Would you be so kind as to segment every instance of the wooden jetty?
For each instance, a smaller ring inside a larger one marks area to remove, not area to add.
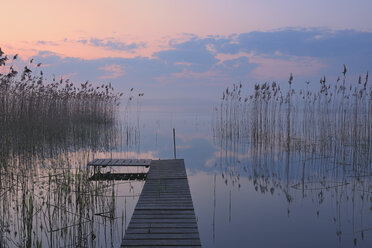
[[[201,244],[196,220],[190,191],[183,158],[175,160],[152,160],[150,164],[150,168],[143,188],[132,217],[125,234],[121,247],[200,247]]]
[[[87,164],[94,167],[94,174],[89,180],[146,180],[132,217],[124,236],[121,247],[201,247],[200,239],[185,167],[184,159],[164,160],[136,159],[95,159]],[[100,172],[100,168],[110,167],[114,166],[142,166],[149,167],[148,173],[128,173],[104,174]]]

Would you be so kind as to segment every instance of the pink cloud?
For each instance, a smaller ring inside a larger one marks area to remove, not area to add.
[[[259,65],[250,73],[254,78],[260,81],[265,80],[273,80],[271,79],[280,80],[287,79],[291,73],[298,76],[308,76],[310,77],[317,74],[320,70],[325,68],[327,65],[323,63],[320,59],[316,58],[307,57],[291,56],[277,52],[274,54],[279,58],[271,58],[259,55],[252,52],[248,53],[244,52],[241,52],[236,54],[226,54],[220,53],[216,54],[216,58],[220,61],[216,64],[222,64],[226,61],[236,59],[242,57],[247,57],[250,62]],[[233,65],[233,67],[237,67],[240,65],[238,63]]]
[[[174,65],[187,66],[191,66],[192,64],[193,63],[185,62],[175,62]]]
[[[156,78],[157,81],[164,84],[173,83],[180,80],[187,80],[189,85],[193,83],[195,84],[193,85],[224,85],[227,83],[225,82],[230,82],[230,77],[221,72],[217,70],[211,70],[204,72],[194,72],[188,69],[184,68],[182,72],[174,73],[173,73],[159,77]]]
[[[312,58],[308,57],[300,57],[292,56],[289,58],[281,59],[283,58],[269,58],[254,56],[253,55],[250,59],[251,62],[259,64],[252,72],[252,74],[256,79],[263,80],[270,80],[274,78],[277,80],[287,79],[292,72],[294,76],[295,75],[302,76],[311,76],[315,75],[322,69],[327,66],[319,60],[321,59]]]
[[[102,79],[114,79],[124,75],[125,73],[125,72],[122,65],[114,64],[110,65],[107,65],[103,67],[101,67],[98,69],[105,71],[107,74],[100,77]]]

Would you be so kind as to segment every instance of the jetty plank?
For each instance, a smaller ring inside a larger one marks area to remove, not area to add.
[[[152,234],[157,234],[155,233],[164,234],[175,234],[179,233],[183,234],[190,233],[199,233],[197,232],[199,231],[194,228],[149,228],[133,228],[127,230],[126,234],[140,234],[144,233],[148,234],[149,232]]]

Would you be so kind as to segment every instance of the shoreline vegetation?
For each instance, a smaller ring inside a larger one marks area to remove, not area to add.
[[[247,173],[247,167],[242,165],[240,160],[252,160],[254,166],[251,169],[250,174],[259,177],[261,171],[264,178],[268,176],[260,164],[262,160],[269,159],[271,164],[277,164],[280,160],[287,165],[285,181],[290,182],[290,168],[298,172],[301,166],[304,174],[301,176],[303,185],[306,170],[305,161],[315,167],[315,171],[322,171],[330,166],[326,174],[330,173],[333,180],[337,182],[341,179],[343,180],[351,174],[357,179],[360,175],[367,175],[371,174],[372,156],[372,86],[368,85],[368,72],[364,77],[360,76],[356,84],[346,84],[346,66],[344,65],[343,75],[333,83],[327,83],[325,76],[320,79],[320,87],[318,91],[310,90],[310,82],[305,83],[305,89],[294,90],[292,73],[288,81],[288,87],[284,90],[275,82],[269,83],[255,84],[253,94],[243,96],[243,84],[233,85],[232,89],[228,88],[223,92],[220,105],[214,109],[212,129],[213,135],[213,141],[219,152],[219,165],[223,171],[222,177],[230,175],[232,183],[239,185],[238,181],[242,167]],[[293,184],[297,183],[295,174]],[[273,166],[273,171],[278,169]]]
[[[117,109],[122,93],[115,93],[111,84],[103,84],[99,86],[94,86],[88,81],[78,85],[73,83],[68,79],[59,79],[53,78],[51,82],[47,82],[41,69],[41,63],[35,64],[32,58],[22,71],[17,71],[14,64],[19,55],[15,55],[10,59],[0,50],[0,132],[1,136],[0,153],[4,155],[16,152],[26,152],[34,154],[55,144],[63,143],[67,146],[79,145],[83,143],[89,143],[93,146],[97,136],[101,135],[99,131],[104,131],[106,127],[113,126],[117,121]]]
[[[215,165],[221,172],[221,176],[226,185],[241,188],[240,177],[247,177],[255,191],[262,194],[281,195],[287,202],[287,213],[289,217],[292,206],[308,197],[315,206],[314,216],[320,217],[323,202],[332,204],[332,216],[325,216],[333,220],[339,245],[346,242],[355,246],[365,240],[365,233],[372,228],[362,221],[372,208],[372,86],[368,84],[368,73],[361,77],[353,84],[347,83],[346,65],[342,74],[334,83],[329,83],[324,76],[319,80],[319,91],[311,90],[310,82],[303,83],[304,89],[295,88],[292,74],[290,75],[287,86],[283,91],[277,82],[256,84],[253,93],[245,96],[242,84],[234,85],[223,92],[220,105],[214,109],[212,129],[214,141],[218,153]],[[353,223],[353,231],[351,232],[347,223]],[[351,208],[353,214],[348,213]]]
[[[125,111],[129,112],[134,93],[132,88],[126,96],[127,101],[123,101],[123,93],[116,93],[111,84],[102,84],[95,86],[88,82],[80,84],[73,83],[68,79],[53,79],[48,81],[41,70],[42,65],[31,60],[18,72],[15,66],[18,54],[9,59],[0,49],[0,247],[72,247],[115,246],[121,239],[125,229],[127,208],[132,202],[127,199],[136,199],[136,183],[96,182],[87,182],[91,172],[86,167],[86,163],[98,155],[111,156],[137,145],[139,141],[139,124],[132,120],[128,113],[124,113],[124,119],[119,117],[119,103],[124,102]],[[119,209],[116,201],[124,201]],[[127,195],[118,196],[118,192],[127,192]]]
[[[293,77],[291,73],[288,83],[288,89],[284,90],[275,82],[255,85],[253,94],[244,97],[242,91],[243,85],[234,85],[232,89],[227,88],[223,93],[219,108],[215,108],[213,132],[216,142],[223,140],[227,143],[239,143],[250,144],[254,146],[259,145],[279,146],[287,150],[318,150],[324,153],[329,152],[337,152],[346,147],[353,147],[357,155],[369,151],[365,163],[371,160],[372,132],[372,87],[368,85],[368,72],[364,77],[360,76],[357,83],[347,85],[346,80],[346,66],[344,66],[343,76],[338,78],[335,83],[328,83],[325,77],[320,79],[320,91],[310,90],[310,81],[304,84],[306,88],[297,90],[293,89]],[[360,160],[355,154],[355,163]]]
[[[215,133],[225,138],[252,144],[277,144],[296,147],[310,147],[320,143],[325,146],[329,142],[338,142],[342,144],[370,144],[372,137],[372,87],[368,85],[368,72],[364,77],[360,76],[357,84],[346,85],[346,67],[344,67],[344,73],[342,78],[338,77],[336,83],[328,83],[325,77],[320,79],[320,89],[317,93],[310,89],[310,81],[305,83],[306,89],[295,90],[292,86],[293,78],[291,73],[288,83],[288,90],[282,90],[276,82],[259,84],[254,85],[254,93],[245,97],[242,94],[242,84],[234,85],[232,89],[227,88],[223,93],[220,107],[216,108]]]

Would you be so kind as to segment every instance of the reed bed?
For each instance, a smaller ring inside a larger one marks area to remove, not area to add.
[[[282,195],[288,203],[288,216],[291,212],[291,205],[300,199],[309,198],[315,204],[314,216],[321,216],[320,206],[325,202],[331,202],[334,209],[334,216],[327,216],[335,222],[336,234],[341,246],[343,233],[350,233],[349,222],[354,226],[350,235],[355,246],[365,239],[365,234],[372,226],[365,218],[372,206],[372,88],[368,83],[368,74],[359,77],[356,83],[347,83],[346,66],[343,73],[333,84],[328,82],[324,76],[320,79],[318,88],[307,81],[301,86],[296,85],[291,74],[287,85],[280,85],[276,82],[256,84],[251,94],[244,95],[242,84],[234,85],[223,92],[220,105],[215,108],[212,127],[214,142],[218,151],[216,158],[216,166],[220,168],[222,178],[227,185],[241,187],[240,177],[248,177],[254,189],[263,194]]]
[[[372,143],[372,88],[368,84],[368,72],[362,80],[361,76],[356,84],[346,84],[346,69],[342,79],[338,78],[336,83],[327,83],[325,76],[320,81],[320,90],[316,92],[312,91],[310,83],[306,82],[306,89],[294,90],[292,86],[293,78],[291,74],[288,84],[287,90],[283,91],[276,82],[259,84],[254,85],[254,93],[247,96],[242,96],[242,84],[234,85],[232,89],[227,89],[223,94],[221,103],[215,112],[213,133],[216,142],[223,140],[232,144],[243,143],[253,145],[266,145],[280,147],[287,150],[317,151],[323,154],[338,153],[352,146],[353,152],[353,164],[358,165],[362,164],[366,166],[370,164],[372,153],[371,147]]]
[[[110,84],[94,86],[88,82],[79,85],[72,83],[67,79],[53,79],[49,83],[44,77],[40,64],[34,64],[33,59],[19,73],[14,67],[17,56],[8,59],[0,49],[0,247],[106,247],[120,244],[127,222],[127,207],[134,204],[136,197],[134,183],[96,182],[87,181],[91,173],[85,165],[99,153],[109,157],[118,152],[138,147],[139,125],[128,113],[135,94],[132,88],[124,101],[122,93],[116,93]],[[121,102],[125,103],[124,119],[119,116],[118,106]]]
[[[46,82],[43,73],[40,69],[41,63],[34,65],[32,58],[22,71],[18,72],[13,65],[18,55],[9,60],[0,49],[0,141],[0,151],[7,153],[18,151],[34,153],[36,149],[44,149],[55,143],[81,144],[81,139],[89,139],[99,134],[98,130],[103,130],[105,126],[112,126],[117,120],[117,107],[122,93],[115,93],[111,84],[103,84],[99,86],[94,86],[88,82],[83,83],[78,86],[67,79],[52,79],[51,82]]]
[[[368,85],[368,72],[364,77],[360,76],[358,82],[351,84],[346,83],[346,67],[344,67],[344,74],[333,83],[327,83],[326,78],[321,78],[318,91],[310,90],[313,88],[310,82],[306,82],[303,89],[293,89],[293,78],[291,74],[286,89],[282,90],[276,82],[259,84],[255,84],[253,93],[243,97],[243,85],[239,84],[227,89],[223,93],[221,103],[215,109],[213,121],[213,132],[214,142],[219,150],[220,166],[229,170],[228,174],[238,175],[242,167],[239,161],[256,159],[258,163],[264,162],[265,158],[271,160],[280,160],[290,165],[296,170],[302,166],[302,161],[318,160],[316,169],[320,176],[331,162],[334,168],[331,172],[342,168],[344,172],[334,174],[339,176],[348,175],[352,172],[354,176],[371,174],[372,156],[372,87]],[[261,151],[265,151],[266,156],[262,156]]]

